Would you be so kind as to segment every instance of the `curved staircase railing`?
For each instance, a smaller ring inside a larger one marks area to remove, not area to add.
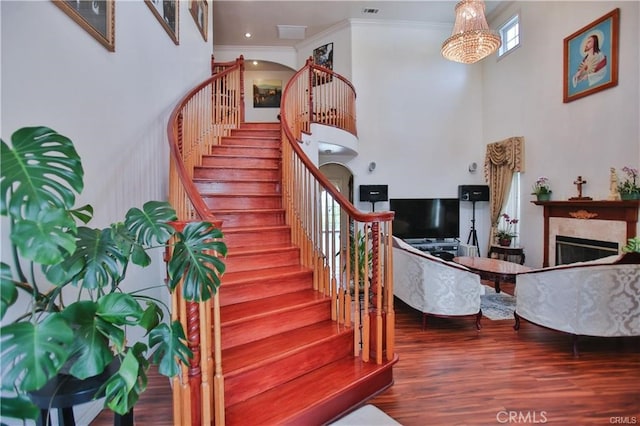
[[[207,220],[219,228],[221,223],[212,216],[193,182],[195,168],[201,164],[202,156],[211,152],[212,147],[219,144],[222,138],[230,133],[231,129],[239,127],[244,117],[243,57],[234,62],[217,66],[212,62],[212,76],[190,91],[177,105],[171,115],[168,125],[168,137],[170,148],[169,200],[175,209],[180,221]],[[187,332],[188,345],[194,354],[189,367],[184,367],[181,376],[173,379],[174,421],[176,425],[194,425],[209,424],[224,425],[224,382],[222,368],[220,320],[220,302],[218,293],[209,301],[202,303],[187,302],[176,292],[172,300],[172,319],[180,321]]]
[[[355,135],[355,92],[351,83],[338,74],[314,64],[311,58],[290,80],[283,93],[281,111],[283,142],[283,195],[294,242],[302,248],[302,262],[316,271],[315,288],[334,298],[332,318],[341,323],[352,323],[361,333],[355,333],[354,355],[359,356],[365,361],[374,360],[378,365],[394,357],[394,322],[391,241],[393,212],[367,213],[359,212],[344,195],[340,193],[308,158],[300,146],[303,132],[310,132],[310,123],[330,119],[327,124],[335,125]],[[318,113],[332,110],[331,117]],[[352,311],[359,314],[351,318]]]
[[[332,298],[332,318],[343,324],[352,324],[354,329],[354,355],[366,362],[385,363],[394,358],[394,325],[391,235],[392,212],[364,213],[359,211],[338,191],[306,156],[300,146],[302,133],[310,133],[312,122],[334,126],[356,135],[355,102],[355,89],[345,78],[330,70],[316,65],[309,59],[287,84],[281,102],[283,201],[294,244],[300,246],[302,263],[314,270],[314,288]],[[180,221],[208,220],[220,227],[220,222],[213,217],[193,183],[194,171],[206,154],[244,120],[243,57],[233,63],[217,64],[212,61],[212,76],[189,92],[178,104],[172,113],[168,126],[170,150],[170,186],[169,199],[176,210]],[[188,343],[195,355],[180,377],[173,381],[175,424],[207,424],[224,425],[224,382],[220,344],[220,301],[217,293],[211,301],[199,304],[186,302],[177,297],[172,301],[172,315],[181,321],[188,334]]]

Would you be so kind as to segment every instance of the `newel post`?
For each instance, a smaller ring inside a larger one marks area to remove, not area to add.
[[[372,305],[369,315],[369,320],[371,324],[370,335],[370,354],[371,358],[375,358],[377,364],[382,364],[384,354],[385,324],[385,311],[383,307],[384,296],[382,289],[380,274],[381,261],[380,250],[380,231],[379,222],[374,222],[371,224],[372,244],[372,266],[371,277]]]
[[[200,426],[202,422],[201,414],[202,402],[201,388],[202,382],[201,353],[200,324],[200,308],[198,302],[186,301],[186,318],[178,318],[184,327],[186,321],[186,327],[187,346],[194,355],[189,359],[188,374],[188,379],[191,426]],[[182,232],[187,223],[183,221],[175,221],[170,224],[178,231]],[[167,247],[165,262],[169,261],[171,254],[171,248]],[[180,295],[174,294],[173,297],[177,297],[181,299]]]

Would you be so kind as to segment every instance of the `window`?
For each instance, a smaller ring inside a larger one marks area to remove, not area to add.
[[[498,52],[498,56],[500,57],[519,46],[520,33],[519,28],[519,15],[515,15],[502,26],[499,29],[499,33],[501,37],[502,43],[500,47]]]
[[[505,207],[502,212],[508,214],[511,218],[515,218],[520,219],[520,196],[521,198],[520,189],[520,172],[515,172],[513,176],[510,190]],[[516,237],[514,246],[519,246],[519,240],[520,222],[514,224],[513,230],[516,234]]]

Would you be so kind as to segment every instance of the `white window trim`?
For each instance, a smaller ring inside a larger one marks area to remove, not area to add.
[[[521,22],[520,16],[519,12],[509,18],[504,24],[499,27],[498,32],[503,39],[503,34],[517,22],[518,28],[518,41],[517,45],[507,50],[503,50],[504,44],[499,48],[497,54],[499,60],[519,48],[522,43]]]

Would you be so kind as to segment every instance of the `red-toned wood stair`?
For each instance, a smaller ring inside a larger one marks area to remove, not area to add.
[[[330,319],[330,299],[312,289],[313,271],[300,265],[300,249],[292,245],[289,228],[286,224],[281,191],[280,123],[245,123],[222,142],[195,172],[194,180],[207,204],[217,219],[223,220],[224,239],[228,247],[227,266],[220,289],[223,366],[225,381],[226,425],[318,425],[327,423],[354,408],[393,383],[391,364],[364,363],[353,355],[353,328],[340,325]]]

